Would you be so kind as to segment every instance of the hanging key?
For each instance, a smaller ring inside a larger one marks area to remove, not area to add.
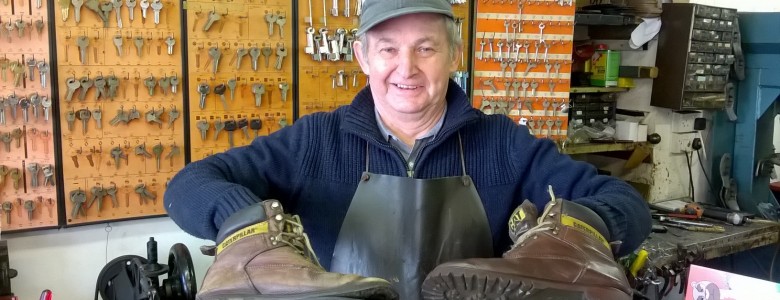
[[[534,62],[532,63],[528,63],[527,67],[523,75],[523,77],[528,77],[529,72],[538,65]]]
[[[96,101],[100,99],[101,97],[106,98],[107,94],[105,87],[107,83],[106,79],[102,76],[101,77],[100,75],[95,77],[94,82],[95,90],[96,88],[95,99]]]
[[[11,115],[13,121],[16,121],[17,114],[17,110],[20,99],[14,94],[10,94],[6,100],[6,105],[8,105],[10,109]]]
[[[175,94],[177,93],[179,83],[180,83],[179,79],[177,75],[174,75],[170,77],[170,81],[171,89],[172,93]]]
[[[249,52],[250,51],[243,47],[239,47],[236,52],[236,70],[239,70],[241,65],[242,60]]]
[[[264,56],[266,70],[269,66],[269,63],[271,54],[273,53],[273,49],[269,46],[264,46],[261,50],[262,55]]]
[[[142,52],[144,44],[144,39],[142,36],[138,35],[138,36],[133,37],[134,46],[136,47],[138,57],[142,57]]]
[[[157,81],[156,80],[154,76],[150,76],[144,79],[144,86],[148,89],[149,95],[149,96],[153,96]]]
[[[39,186],[38,185],[38,176],[40,169],[39,170],[39,165],[36,163],[32,162],[27,164],[27,168],[28,174],[30,178],[30,186],[34,188]]]
[[[216,74],[217,70],[218,70],[219,62],[221,56],[221,52],[219,48],[217,47],[210,47],[208,51],[208,55],[211,57],[212,65],[212,73]]]
[[[147,11],[150,6],[150,2],[147,0],[141,0],[139,5],[140,5],[141,10],[142,14],[142,24],[145,24],[145,21],[147,17]]]
[[[289,88],[289,84],[286,82],[282,82],[278,85],[281,92],[281,100],[284,106],[287,100],[287,96]]]
[[[166,159],[168,159],[170,163],[170,166],[173,167],[173,157],[178,156],[181,152],[180,147],[179,147],[174,143],[171,147],[168,154],[166,155]]]
[[[163,92],[163,95],[167,95],[168,88],[170,87],[170,77],[164,76],[159,79],[158,84]]]
[[[0,141],[2,141],[4,145],[6,153],[11,151],[11,143],[13,138],[12,137],[10,132],[6,132],[4,133],[0,133]]]
[[[210,126],[208,122],[205,120],[200,120],[196,122],[196,127],[200,132],[201,136],[201,140],[204,141],[206,140],[208,130]]]
[[[123,44],[123,37],[120,35],[118,34],[113,37],[113,42],[117,50],[117,56],[121,57],[123,54],[122,48]]]
[[[252,85],[252,91],[255,97],[255,103],[256,107],[260,107],[261,106],[263,94],[265,93],[265,85],[263,84],[257,83]]]
[[[109,1],[102,3],[100,6],[101,13],[100,14],[101,19],[103,22],[104,29],[109,27],[109,17],[110,13],[114,10],[114,5]]]
[[[84,101],[87,93],[89,89],[93,86],[94,82],[91,78],[85,76],[79,79],[79,85],[80,83],[78,99],[81,101]]]
[[[219,133],[225,128],[225,122],[223,122],[221,118],[217,118],[214,122],[214,126],[215,130],[214,139],[215,141],[218,140]]]
[[[47,75],[49,71],[49,64],[44,61],[42,61],[38,63],[38,68],[39,72],[41,79],[40,77],[41,88],[46,88],[46,81]]]
[[[21,141],[24,136],[24,131],[20,128],[16,128],[11,131],[11,136],[16,142],[16,148],[21,148]]]
[[[112,148],[111,152],[110,153],[111,157],[114,159],[114,163],[117,170],[120,168],[121,161],[123,158],[126,159],[128,158],[126,154],[123,152],[122,148],[117,146],[117,147]]]
[[[28,67],[28,78],[30,82],[34,81],[34,69],[35,69],[37,65],[37,61],[33,58],[29,58],[26,62],[26,64]]]
[[[258,137],[259,131],[262,127],[262,121],[258,118],[254,118],[249,121],[249,128],[253,130],[254,132],[254,136],[255,138]]]
[[[235,100],[235,89],[237,85],[237,82],[235,78],[232,78],[228,80],[226,84],[230,92],[230,97],[231,101],[234,100]]]
[[[152,151],[154,155],[156,163],[156,169],[159,173],[160,169],[160,164],[162,156],[162,154],[164,150],[164,146],[160,143],[156,144],[158,145],[153,146]]]
[[[261,50],[257,47],[251,47],[249,50],[249,54],[251,58],[252,62],[252,68],[254,71],[258,71],[257,70],[258,59],[261,54]]]
[[[21,108],[23,117],[23,121],[25,124],[29,122],[29,108],[31,104],[28,98],[22,98],[19,103],[19,107]]]
[[[206,32],[213,26],[214,22],[219,21],[221,18],[220,14],[219,14],[212,10],[208,13],[206,23],[204,24],[203,31]]]
[[[129,20],[132,21],[134,20],[134,8],[135,8],[137,4],[137,0],[126,0],[125,4],[128,8]]]
[[[237,124],[236,121],[231,119],[224,122],[224,130],[227,132],[228,136],[229,147],[232,148],[234,147],[234,132],[237,128]]]
[[[4,213],[5,217],[5,220],[6,224],[10,224],[11,222],[11,212],[13,209],[13,203],[9,201],[4,201],[2,204],[2,209]]]
[[[102,111],[100,107],[96,107],[92,112],[92,117],[96,122],[96,128],[98,129],[102,129]]]
[[[279,15],[276,20],[275,22],[279,27],[280,36],[283,40],[284,36],[284,32],[283,30],[285,23],[286,25],[286,16],[282,15]]]
[[[108,91],[107,95],[109,99],[113,100],[117,95],[117,91],[119,86],[119,78],[114,75],[110,75],[106,77],[106,82],[108,86]],[[105,87],[102,87],[103,92],[105,91]]]
[[[46,96],[42,96],[41,101],[41,106],[43,107],[44,113],[44,120],[48,122],[50,117],[50,110],[52,103],[50,99]]]
[[[163,3],[159,0],[155,0],[151,3],[151,7],[154,13],[154,24],[157,25],[160,23],[160,12],[163,7]]]
[[[269,11],[266,11],[265,18],[265,20],[268,24],[268,33],[269,37],[273,36],[274,27],[276,23],[278,16],[273,13],[273,11],[267,12]]]
[[[278,43],[280,44],[277,44],[276,56],[277,56],[276,67],[277,71],[282,69],[282,64],[284,59],[287,55],[287,50],[284,46],[283,43]]]
[[[197,91],[200,95],[200,99],[199,106],[200,109],[204,109],[205,107],[206,100],[207,96],[210,92],[210,87],[207,83],[202,83],[198,85]]]
[[[176,107],[177,106],[172,106],[172,108],[168,113],[168,123],[169,127],[167,127],[172,129],[174,124],[175,120],[179,118],[180,114],[180,113]]]
[[[561,66],[560,62],[556,62],[554,66],[555,74],[554,78],[556,78],[560,80],[560,70]]]
[[[242,130],[242,133],[243,131],[245,141],[251,140],[248,132],[249,129],[248,126],[249,122],[247,118],[242,118],[237,121],[237,127]]]
[[[87,62],[87,48],[89,45],[89,39],[85,36],[78,36],[76,42],[79,49],[80,61],[84,66]]]
[[[531,97],[536,97],[536,91],[538,87],[539,83],[535,80],[530,83],[531,91]]]
[[[82,130],[83,134],[86,134],[88,126],[88,122],[91,116],[91,111],[87,109],[81,109],[77,111],[77,113],[76,117],[81,121],[82,125]]]
[[[547,112],[549,107],[550,107],[550,101],[546,99],[544,99],[543,103],[542,101],[543,112],[543,116],[547,116]]]
[[[84,4],[84,0],[72,0],[69,2],[73,5],[74,9],[74,18],[77,25],[80,22],[81,10],[82,5]],[[66,21],[68,10],[65,8],[63,8],[63,22]],[[67,3],[64,1],[61,1],[60,4],[61,6],[63,2]],[[67,6],[67,4],[64,5]]]
[[[168,36],[165,40],[165,43],[167,47],[167,54],[169,55],[173,55],[174,51],[175,40],[172,36]]]
[[[142,156],[146,158],[152,158],[153,156],[146,148],[145,143],[144,143],[137,145],[134,149],[135,155]]]
[[[38,107],[40,106],[41,102],[40,96],[36,93],[33,93],[29,95],[29,97],[32,109],[33,115],[36,121],[39,119],[39,111]]]
[[[25,210],[27,211],[28,221],[32,221],[35,208],[35,204],[33,200],[25,200],[23,205]]]
[[[225,95],[224,95],[227,89],[225,84],[218,84],[218,85],[214,87],[214,92],[220,99],[223,105],[223,109],[227,111],[228,110],[228,106],[226,100]]]
[[[488,80],[484,80],[483,83],[484,85],[490,87],[493,93],[496,93],[497,91],[497,89],[493,82],[493,79],[486,79]]]
[[[123,27],[121,15],[122,0],[111,0],[112,5],[114,9],[116,16],[117,28],[122,28]]]

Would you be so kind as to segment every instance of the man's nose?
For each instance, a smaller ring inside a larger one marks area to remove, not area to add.
[[[398,63],[396,71],[405,77],[410,77],[414,75],[418,72],[417,59],[417,53],[412,50],[407,51],[401,51],[401,53],[398,57]]]

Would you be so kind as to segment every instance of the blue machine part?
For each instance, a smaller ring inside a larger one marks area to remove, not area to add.
[[[741,210],[759,214],[758,205],[764,203],[777,205],[777,201],[769,189],[770,175],[758,172],[759,162],[774,156],[773,136],[775,116],[780,112],[778,101],[780,96],[780,37],[777,33],[780,28],[780,13],[739,13],[742,38],[742,48],[745,54],[746,66],[745,79],[737,84],[736,112],[739,119],[735,122],[729,121],[725,112],[719,112],[715,115],[713,123],[713,139],[711,147],[713,160],[712,177],[715,188],[721,187],[722,183],[719,174],[719,161],[727,153],[732,155],[731,175],[737,182],[738,193],[737,198]],[[768,279],[768,272],[774,272],[775,278],[780,274],[780,263],[772,270],[768,270],[777,246],[771,245],[721,258],[708,261],[706,265],[740,274],[759,278]]]
[[[732,153],[732,178],[736,179],[738,192],[737,200],[741,210],[757,213],[759,203],[770,203],[777,206],[777,202],[769,189],[769,174],[757,174],[758,163],[774,155],[773,138],[774,118],[779,113],[777,101],[780,94],[780,35],[770,33],[780,29],[780,13],[739,13],[742,38],[742,47],[745,54],[746,66],[745,79],[738,83],[736,110],[738,117],[736,123],[727,120],[725,113],[716,114],[713,131],[717,137],[712,146],[715,162],[712,172],[716,187],[722,186],[719,176],[719,159],[726,153]]]

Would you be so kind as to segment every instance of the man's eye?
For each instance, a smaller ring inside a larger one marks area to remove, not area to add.
[[[379,52],[384,53],[395,53],[396,49],[392,48],[383,48],[379,50],[381,51]]]
[[[434,51],[434,49],[429,47],[421,47],[420,49],[419,47],[419,52],[425,53],[429,53]]]

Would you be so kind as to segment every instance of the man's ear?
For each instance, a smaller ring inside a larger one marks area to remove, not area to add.
[[[450,67],[450,73],[452,73],[458,71],[458,68],[461,62],[462,56],[463,58],[463,46],[461,45],[454,48],[453,59],[451,64]]]
[[[354,41],[352,45],[353,49],[353,53],[363,72],[363,73],[367,75],[370,74],[370,66],[368,62],[368,58],[366,56],[363,51],[363,44],[361,41],[357,40],[355,41]]]

